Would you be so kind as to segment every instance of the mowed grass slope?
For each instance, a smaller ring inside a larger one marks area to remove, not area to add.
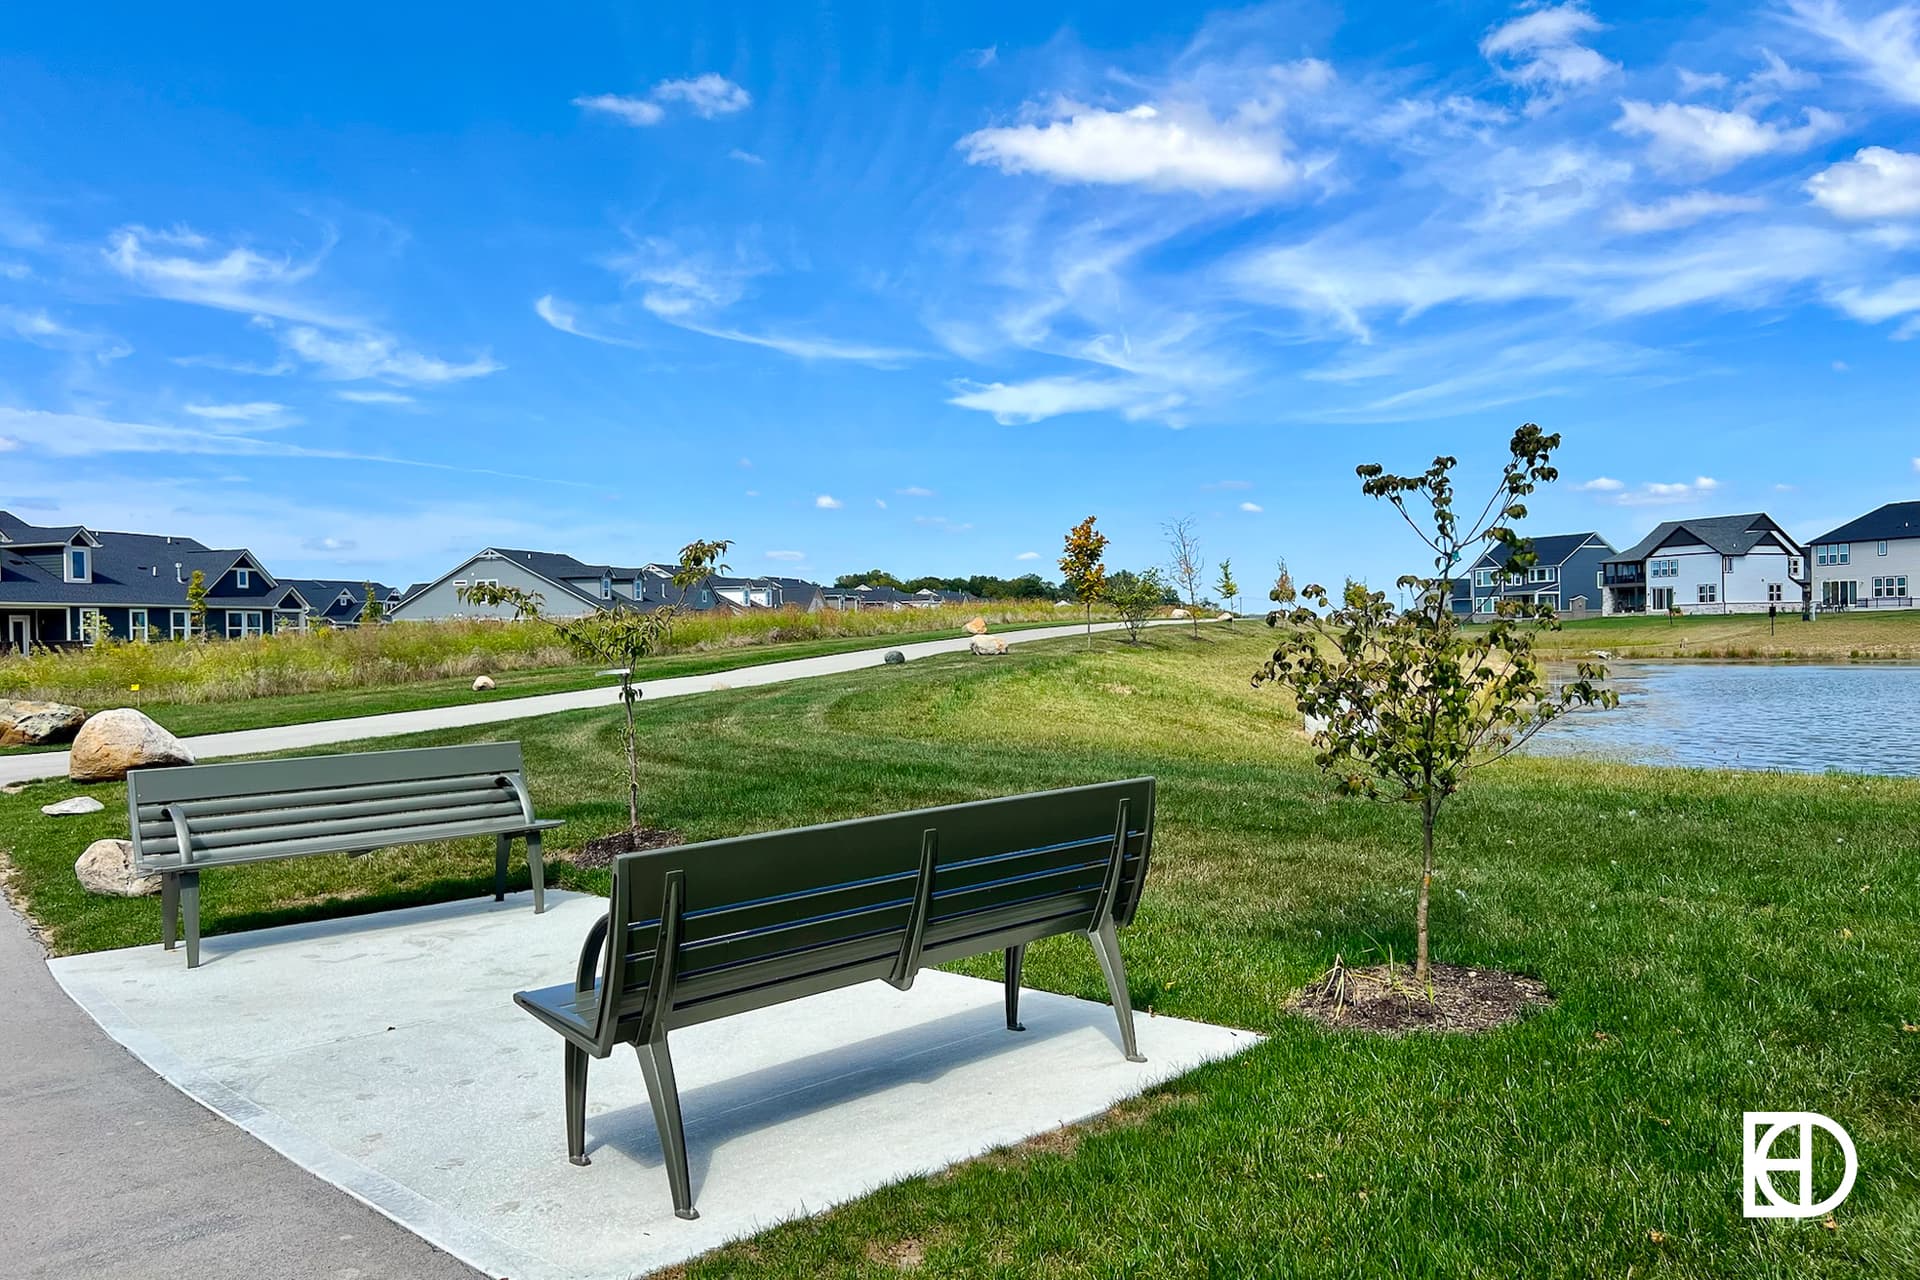
[[[1326,1032],[1284,1013],[1283,999],[1333,959],[1410,954],[1416,826],[1409,808],[1336,798],[1315,771],[1285,699],[1246,686],[1269,633],[1248,626],[1152,634],[1148,645],[1052,643],[995,660],[947,658],[781,687],[712,694],[646,707],[646,820],[706,837],[1146,772],[1162,780],[1154,869],[1138,924],[1122,937],[1140,1010],[1248,1027],[1269,1038],[1247,1054],[1174,1082],[1108,1118],[741,1242],[688,1267],[690,1276],[896,1275],[902,1258],[937,1276],[1574,1276],[1803,1277],[1920,1274],[1920,1032],[1920,930],[1920,781],[1649,770],[1542,759],[1504,764],[1445,813],[1434,925],[1438,959],[1539,974],[1558,1002],[1520,1025],[1480,1037],[1379,1038]],[[215,934],[291,918],[488,891],[490,852],[477,844],[206,873],[206,917]],[[73,888],[70,863],[87,839],[116,832],[121,788],[95,788],[110,812],[87,819],[42,819],[36,808],[76,788],[46,783],[0,801],[0,847],[12,844],[17,881],[59,951],[158,941],[157,903],[90,900]],[[1832,1225],[1748,1222],[1739,1213],[1742,1111],[1818,1109],[1846,1124],[1861,1150],[1861,1181]],[[522,739],[539,807],[571,820],[559,847],[621,824],[614,715],[583,713],[419,740]],[[1030,953],[1029,984],[1103,1000],[1101,978],[1084,941],[1055,938]],[[604,891],[605,874],[559,870],[562,884]]]

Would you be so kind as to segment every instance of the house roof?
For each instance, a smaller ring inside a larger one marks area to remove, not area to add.
[[[90,545],[98,545],[94,535],[83,526],[38,526],[29,524],[8,512],[0,511],[0,545],[12,545],[18,547],[40,547],[66,544],[79,537]]]
[[[1741,556],[1776,534],[1797,550],[1798,546],[1766,513],[1747,513],[1736,515],[1693,518],[1663,522],[1632,548],[1608,558],[1607,563],[1642,562],[1683,533],[1689,541],[1705,545],[1724,556]]]
[[[1920,501],[1904,501],[1886,504],[1812,540],[1816,544],[1858,541],[1894,540],[1920,538]]]
[[[187,606],[187,590],[194,570],[199,570],[210,587],[207,599],[211,607],[268,607],[260,595],[236,595],[216,589],[226,573],[240,564],[259,573],[269,589],[280,585],[249,551],[242,549],[210,549],[190,538],[112,531],[91,532],[76,526],[70,532],[92,539],[91,582],[66,582],[62,573],[44,568],[18,553],[23,547],[48,543],[14,541],[0,547],[0,602],[61,606],[180,608]],[[6,529],[45,531],[0,512]]]
[[[281,584],[297,590],[307,609],[329,622],[358,620],[364,606],[364,589],[370,584],[376,598],[384,602],[391,601],[395,593],[392,588],[377,582],[369,584],[364,580],[310,579],[285,579]],[[343,604],[341,600],[343,594],[350,598]]]
[[[1612,551],[1611,545],[1597,532],[1589,531],[1577,533],[1545,535],[1528,539],[1539,567],[1561,566],[1589,542],[1597,542],[1604,550]],[[1470,571],[1486,568],[1503,569],[1509,562],[1510,554],[1504,546],[1495,546],[1482,555],[1471,567]]]

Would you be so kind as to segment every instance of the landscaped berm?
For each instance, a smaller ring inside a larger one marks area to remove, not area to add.
[[[957,656],[643,707],[643,822],[690,840],[1148,774],[1159,779],[1152,873],[1123,949],[1147,1056],[1154,1019],[1171,1018],[1257,1032],[1259,1044],[1159,1085],[1107,1114],[728,1244],[685,1265],[686,1276],[954,1275],[1892,1277],[1920,1270],[1920,781],[1654,770],[1522,757],[1501,762],[1449,804],[1432,896],[1434,963],[1538,980],[1516,1019],[1483,1031],[1421,1030],[1391,1036],[1295,1011],[1298,994],[1334,966],[1371,967],[1412,954],[1419,815],[1408,806],[1338,798],[1316,768],[1286,697],[1247,685],[1273,641],[1264,627],[1151,631],[1137,647],[1106,638],[1036,644],[989,663]],[[492,848],[471,843],[207,871],[201,888],[209,964],[165,969],[166,981],[220,980],[222,936],[299,922],[338,937],[337,916],[491,897]],[[49,782],[0,798],[0,846],[11,845],[12,887],[62,955],[159,942],[156,901],[91,897],[74,882],[73,859],[91,840],[126,833],[119,785],[93,787],[103,813],[46,818],[39,809],[78,790]],[[616,716],[592,711],[378,746],[519,739],[537,811],[569,823],[548,839],[550,887],[604,895],[608,871],[569,866],[565,851],[626,825]],[[1742,1113],[1751,1110],[1819,1110],[1845,1126],[1859,1149],[1858,1185],[1830,1219],[1752,1222],[1741,1215]],[[1104,1002],[1106,984],[1083,937],[1036,943],[1025,960],[1028,987]],[[564,1165],[556,1043],[546,1110],[477,1121],[529,1129],[554,1149],[556,1188],[612,1170]],[[747,1122],[725,1124],[728,1159],[753,1158],[757,1131]],[[462,1071],[484,1085],[494,1064],[487,1043],[469,1043]],[[963,975],[999,979],[997,958],[953,965]],[[808,1153],[784,1146],[766,1158],[804,1163]],[[501,921],[537,919],[511,899]]]

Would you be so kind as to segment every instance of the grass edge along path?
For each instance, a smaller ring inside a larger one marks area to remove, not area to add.
[[[1163,1086],[1107,1115],[728,1246],[685,1267],[687,1277],[897,1276],[902,1258],[937,1276],[1671,1276],[1711,1280],[1920,1275],[1920,1031],[1920,901],[1920,780],[1648,768],[1534,758],[1509,760],[1452,802],[1435,896],[1435,959],[1538,975],[1555,1004],[1490,1035],[1383,1038],[1310,1026],[1282,1005],[1340,951],[1356,962],[1409,951],[1416,826],[1406,807],[1337,798],[1317,772],[1285,702],[1245,687],[1265,629],[1246,626],[1191,636],[1166,628],[1137,648],[1049,640],[990,661],[959,656],[657,703],[647,709],[643,820],[704,838],[1150,772],[1161,779],[1154,866],[1137,923],[1123,937],[1136,1008],[1259,1031],[1264,1044]],[[232,930],[488,892],[489,851],[472,843],[210,871],[203,885],[211,947]],[[118,785],[94,788],[107,813],[47,820],[37,807],[79,789],[47,782],[0,800],[0,846],[12,847],[16,881],[60,951],[156,942],[156,902],[88,899],[73,882],[71,860],[88,839],[116,834]],[[604,894],[607,875],[564,865],[564,851],[621,824],[614,715],[591,711],[421,736],[407,745],[512,737],[523,742],[537,806],[570,823],[552,839],[554,884]],[[1746,1221],[1739,1210],[1743,1110],[1821,1110],[1847,1127],[1860,1151],[1860,1182],[1828,1224]],[[1031,986],[1099,1000],[1103,981],[1082,939],[1038,943],[1026,962]],[[990,960],[954,967],[993,978]]]

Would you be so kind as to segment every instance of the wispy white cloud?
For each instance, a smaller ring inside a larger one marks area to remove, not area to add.
[[[643,97],[606,93],[575,97],[571,103],[585,112],[609,116],[625,124],[636,127],[653,127],[667,118],[667,104],[682,104],[692,113],[706,119],[738,113],[751,105],[752,99],[748,91],[732,81],[715,73],[707,73],[695,77],[660,81]]]
[[[1894,331],[1893,338],[1904,340],[1920,334],[1920,274],[1891,279],[1877,286],[1852,286],[1835,290],[1829,296],[1829,300],[1855,319],[1872,324],[1902,317],[1913,317]]]
[[[888,505],[885,499],[881,498],[875,498],[874,502],[877,508],[881,510],[888,510]]]
[[[695,77],[661,81],[652,91],[655,101],[683,103],[696,114],[707,119],[733,114],[746,110],[752,103],[752,96],[738,84],[716,73],[706,73]]]
[[[445,360],[401,347],[392,339],[374,332],[326,332],[310,326],[295,326],[276,332],[285,352],[310,366],[319,378],[341,381],[376,380],[422,385],[442,384],[486,376],[506,367],[485,354],[463,362]]]
[[[927,498],[936,496],[932,489],[916,485],[896,489],[895,493],[900,496],[919,498]]]
[[[1505,76],[1523,85],[1551,87],[1592,85],[1619,72],[1619,66],[1585,44],[1584,39],[1607,29],[1581,2],[1572,2],[1532,9],[1489,31],[1480,44],[1480,51]]]
[[[1178,395],[1131,380],[1056,376],[1015,383],[988,383],[958,382],[948,404],[991,414],[1002,425],[1030,424],[1061,415],[1097,411],[1118,411],[1130,421],[1164,415],[1178,408],[1184,399]]]
[[[1040,553],[1030,550],[1020,553],[1015,556],[1016,561],[1034,561],[1040,559]]]
[[[1811,177],[1804,186],[1817,204],[1839,217],[1855,220],[1920,217],[1920,155],[1874,146],[1858,150],[1852,159],[1832,165]]]
[[[763,166],[765,162],[763,157],[755,153],[737,147],[729,150],[727,154],[729,158],[738,162],[754,166]]]
[[[1008,173],[1031,173],[1064,183],[1135,185],[1157,190],[1186,190],[1200,192],[1273,192],[1292,185],[1300,175],[1298,165],[1285,154],[1281,135],[1262,125],[1215,119],[1200,107],[1144,103],[1121,112],[1063,101],[1041,121],[977,130],[958,143],[970,164],[995,166]]]
[[[1621,103],[1621,115],[1613,127],[1622,133],[1649,139],[1649,157],[1655,165],[1666,170],[1702,174],[1715,174],[1746,160],[1776,152],[1799,152],[1841,131],[1845,124],[1839,116],[1816,107],[1805,108],[1803,122],[1793,128],[1763,121],[1741,110],[1724,111],[1692,103],[1660,103],[1626,100]]]
[[[17,451],[22,447],[20,441],[12,437],[0,435],[0,453],[5,453]]]
[[[1258,514],[1263,512],[1264,508],[1260,505],[1251,501],[1244,501],[1239,504],[1239,510],[1246,513]]]
[[[1685,504],[1713,494],[1722,486],[1712,477],[1700,476],[1690,482],[1647,482],[1637,489],[1617,491],[1611,500],[1618,505],[1630,507]]]
[[[0,306],[0,336],[9,336],[45,349],[89,353],[104,362],[122,358],[132,353],[131,346],[108,334],[80,329],[56,319],[44,308],[20,308]]]
[[[157,230],[135,224],[111,232],[103,257],[109,267],[141,290],[156,297],[220,309],[334,327],[353,327],[354,319],[303,295],[300,288],[312,279],[335,242],[330,233],[320,249],[303,258],[263,252],[242,245],[221,246],[207,236],[185,227]]]
[[[664,121],[665,109],[652,99],[606,93],[574,97],[571,104],[587,112],[607,115],[636,127],[649,127]]]
[[[378,390],[343,389],[334,392],[335,398],[351,403],[375,405],[405,405],[415,403],[415,397],[406,393]]]
[[[1895,3],[1871,18],[1855,19],[1838,0],[1787,0],[1789,19],[1824,40],[1864,78],[1898,101],[1920,105],[1920,7],[1909,3]]]
[[[764,553],[767,559],[786,562],[803,562],[806,558],[806,553],[798,550],[770,550]]]
[[[1764,210],[1767,206],[1765,199],[1755,196],[1730,195],[1706,191],[1693,191],[1676,195],[1648,204],[1623,204],[1614,211],[1609,220],[1611,226],[1620,231],[1636,234],[1674,230],[1711,218]]]
[[[829,494],[824,494],[817,495],[814,501],[815,508],[825,510],[838,510],[844,506],[843,502]]]
[[[185,412],[201,419],[215,422],[252,424],[278,419],[287,413],[287,406],[276,402],[254,401],[238,403],[189,403],[182,406]]]
[[[1626,487],[1622,481],[1607,476],[1600,476],[1581,483],[1575,486],[1578,490],[1588,492],[1613,493],[1621,491]]]

